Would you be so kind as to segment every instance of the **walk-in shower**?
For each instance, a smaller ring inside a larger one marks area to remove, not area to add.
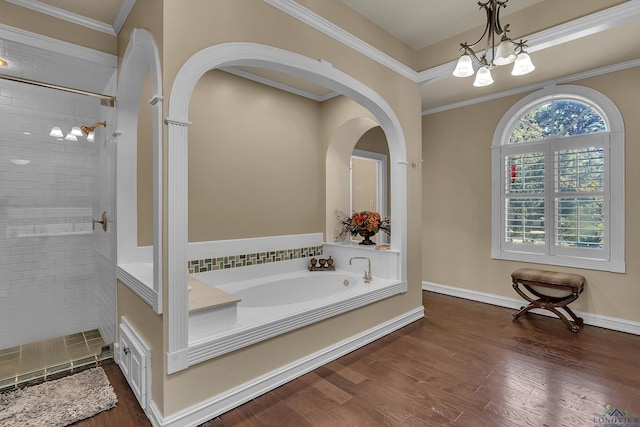
[[[0,40],[8,55],[8,65],[0,71],[11,78],[0,78],[0,314],[0,354],[0,377],[12,369],[2,360],[10,360],[11,349],[26,352],[26,345],[65,336],[86,346],[100,334],[108,344],[115,340],[115,312],[114,239],[110,231],[93,230],[92,222],[104,212],[112,213],[115,193],[115,148],[109,138],[107,124],[113,116],[113,108],[92,93],[97,84],[107,89],[110,66],[100,65],[101,71],[95,74],[102,82],[92,82],[90,61],[55,54],[44,49],[18,44],[9,40]],[[79,89],[71,89],[73,81]]]

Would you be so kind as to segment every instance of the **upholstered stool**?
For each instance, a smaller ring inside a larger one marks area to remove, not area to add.
[[[531,303],[527,306],[523,307],[517,312],[513,314],[515,320],[530,310],[536,308],[545,309],[554,313],[563,321],[572,332],[577,333],[583,325],[583,319],[577,316],[567,305],[577,299],[584,289],[585,278],[581,275],[525,268],[514,271],[511,276],[513,289],[522,297]],[[538,299],[533,299],[520,288],[518,284],[521,284]],[[572,318],[572,322],[561,312],[557,310],[561,308]],[[550,292],[544,293],[540,288],[549,288]],[[561,296],[556,296],[560,290]]]

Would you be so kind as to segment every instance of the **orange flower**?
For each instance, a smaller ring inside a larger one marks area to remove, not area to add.
[[[388,236],[390,233],[390,220],[387,218],[382,218],[378,212],[372,211],[364,211],[360,212],[354,212],[350,217],[338,212],[338,214],[342,228],[337,240],[344,240],[348,234],[355,236],[364,231],[376,233],[380,230],[383,230]]]

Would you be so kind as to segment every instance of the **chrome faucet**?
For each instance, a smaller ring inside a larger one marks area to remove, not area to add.
[[[370,259],[371,258],[358,256],[359,257],[354,257],[350,258],[349,263],[350,266],[352,264],[352,260],[357,259],[364,259],[368,261],[368,271],[364,271],[364,281],[365,283],[369,283],[372,279],[371,272],[371,263]]]

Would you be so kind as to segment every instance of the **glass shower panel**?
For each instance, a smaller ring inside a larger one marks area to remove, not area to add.
[[[100,296],[100,282],[97,278],[98,262],[92,220],[99,195],[99,152],[104,147],[105,133],[95,133],[93,142],[79,130],[80,126],[102,121],[100,102],[97,98],[0,79],[0,310],[2,317],[0,324],[0,349],[82,331],[97,329],[106,303]]]

